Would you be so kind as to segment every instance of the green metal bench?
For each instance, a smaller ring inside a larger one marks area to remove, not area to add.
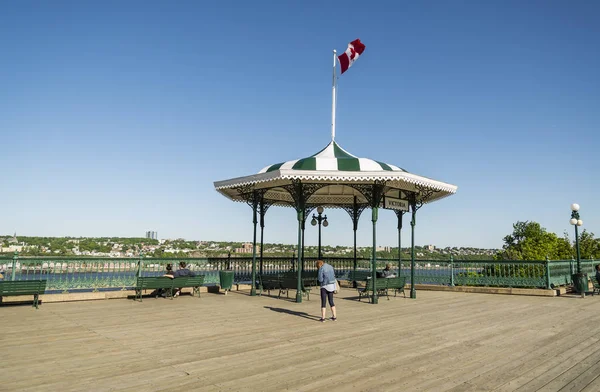
[[[385,278],[387,281],[387,288],[388,290],[393,289],[394,291],[394,297],[396,297],[397,293],[401,291],[405,298],[406,297],[405,292],[406,277],[396,277],[394,278]]]
[[[388,288],[388,279],[384,278],[375,279],[375,289],[379,297],[385,295],[389,301]],[[359,302],[364,297],[368,297],[371,302],[371,295],[369,294],[373,292],[373,283],[370,279],[366,281],[364,288],[358,288],[359,298]]]
[[[200,298],[200,286],[203,286],[205,275],[198,275],[193,277],[181,277],[173,278],[161,276],[159,277],[138,277],[137,279],[135,291],[136,291],[135,299],[140,299],[140,303],[142,300],[142,292],[149,289],[154,290],[160,289],[167,290],[167,296],[171,299],[173,299],[173,290],[176,288],[186,288],[190,287],[193,288],[192,297],[197,293]]]
[[[282,277],[279,279],[280,285],[280,290],[278,298],[281,297],[282,292],[286,292],[286,297],[289,298],[289,290],[297,290],[297,277],[294,278],[290,277]],[[307,296],[307,300],[310,300],[310,294],[311,288],[304,286],[304,282],[302,282],[302,294]]]
[[[39,295],[45,293],[46,285],[47,280],[21,280],[19,281],[0,281],[0,304],[2,301],[2,297],[7,296],[34,295],[33,306],[38,310]]]
[[[178,277],[173,279],[173,289],[178,288],[178,289],[185,288],[193,288],[192,295],[194,297],[196,293],[200,299],[200,286],[204,285],[204,281],[205,275],[197,275],[192,277]]]
[[[269,296],[270,296],[270,291],[273,290],[280,290],[280,286],[281,286],[279,277],[274,275],[263,275],[261,278],[261,285],[262,289],[260,293],[260,295],[262,295],[262,291],[267,291]]]
[[[357,288],[356,282],[363,282],[367,280],[367,278],[372,276],[372,272],[371,271],[363,270],[359,270],[353,271],[349,271],[348,275],[346,279],[346,280],[350,282],[354,282],[354,283],[353,287]]]
[[[317,278],[317,271],[303,271],[301,275],[301,279],[302,281],[303,287],[310,287],[319,286]],[[286,272],[279,275],[280,279],[281,278],[297,279],[297,272]]]
[[[135,292],[136,290],[135,300],[139,299],[142,303],[142,292],[146,290],[157,290],[159,289],[168,290],[168,295],[172,300],[173,278],[166,277],[160,276],[162,277],[138,277],[136,283]]]
[[[306,287],[312,287],[319,286],[318,279],[318,271],[304,271],[302,274],[302,278],[303,286]]]

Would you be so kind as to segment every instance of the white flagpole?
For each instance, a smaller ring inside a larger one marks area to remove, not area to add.
[[[337,59],[336,50],[333,50],[333,71],[332,94],[332,120],[331,129],[332,137],[332,141],[334,141],[335,137],[336,110],[336,63]]]

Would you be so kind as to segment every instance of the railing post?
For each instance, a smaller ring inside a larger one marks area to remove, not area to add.
[[[138,263],[137,277],[139,278],[141,277],[142,269],[143,256],[143,252],[140,252],[139,256]]]
[[[549,265],[550,261],[548,256],[546,256],[546,261],[545,265],[546,269],[546,287],[547,289],[551,289],[550,274],[550,267]]]
[[[231,270],[231,253],[229,250],[227,258],[227,263],[226,268],[227,270]]]
[[[572,258],[570,262],[570,277],[572,281],[572,276],[574,273],[574,267],[573,262],[574,264],[574,259]]]
[[[18,258],[18,253],[19,252],[15,251],[13,257],[12,267],[11,276],[11,281],[13,281],[15,280],[16,266]]]
[[[451,278],[450,285],[453,286],[454,286],[454,268],[453,259],[453,255],[450,255],[450,266]]]

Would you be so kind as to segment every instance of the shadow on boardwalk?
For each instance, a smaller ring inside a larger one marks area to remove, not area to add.
[[[312,316],[305,312],[294,311],[289,309],[271,307],[269,306],[264,306],[265,309],[268,309],[275,312],[288,314],[294,316],[306,318],[312,320],[318,321],[320,320],[320,316]]]

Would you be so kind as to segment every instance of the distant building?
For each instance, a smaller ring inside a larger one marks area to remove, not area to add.
[[[146,234],[145,238],[149,239],[158,240],[158,235],[156,231],[147,231]]]
[[[253,253],[253,244],[251,243],[243,243],[241,248],[237,248],[233,251],[236,253]],[[257,252],[261,251],[260,250],[260,246],[261,245],[257,246]]]
[[[376,251],[385,252],[391,252],[392,250],[393,249],[389,246],[378,246],[376,249]]]
[[[432,251],[436,250],[435,249],[435,246],[433,245],[427,245],[425,246],[427,250]]]
[[[0,252],[20,252],[23,250],[24,246],[22,245],[10,245],[7,247],[0,247]]]

